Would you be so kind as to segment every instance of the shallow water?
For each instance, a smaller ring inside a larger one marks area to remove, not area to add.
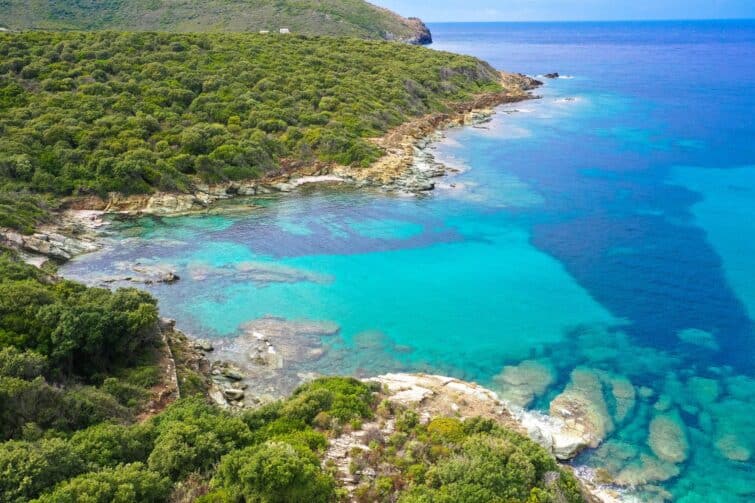
[[[134,263],[171,267],[182,277],[178,283],[146,285],[160,300],[162,314],[178,319],[179,327],[196,336],[235,337],[245,323],[267,316],[336,323],[340,331],[321,336],[322,348],[294,362],[292,385],[308,372],[372,374],[393,370],[423,370],[475,380],[519,400],[523,395],[499,376],[504,367],[535,359],[541,386],[529,406],[542,409],[569,384],[572,372],[594,377],[610,433],[602,448],[581,455],[576,464],[605,468],[608,478],[636,486],[643,501],[672,497],[678,501],[750,501],[755,495],[754,357],[755,353],[755,126],[750,117],[755,101],[749,86],[755,76],[755,22],[701,22],[691,23],[438,25],[433,27],[437,48],[479,55],[499,67],[535,74],[557,71],[572,77],[547,82],[542,99],[504,107],[485,128],[452,129],[433,149],[435,156],[466,171],[441,181],[436,192],[421,198],[330,188],[303,189],[299,194],[238,202],[246,211],[214,215],[116,222],[107,229],[108,248],[62,267],[63,275],[96,284],[107,278],[129,274]],[[629,380],[631,393],[616,394],[616,387]]]

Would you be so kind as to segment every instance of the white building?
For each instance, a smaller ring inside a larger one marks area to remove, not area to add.
[[[280,34],[289,34],[291,33],[289,28],[281,28],[279,31]]]

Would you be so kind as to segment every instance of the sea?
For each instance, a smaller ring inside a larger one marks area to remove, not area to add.
[[[330,186],[306,186],[296,193],[236,201],[228,210],[193,216],[115,221],[105,228],[103,251],[79,257],[59,269],[63,276],[92,284],[129,285],[119,280],[135,266],[170,268],[182,278],[178,282],[141,285],[159,298],[161,314],[178,320],[178,328],[196,337],[230,341],[252,327],[273,325],[318,339],[318,348],[292,361],[287,371],[302,379],[313,373],[367,376],[394,371],[435,373],[479,382],[520,406],[548,413],[551,401],[564,392],[588,398],[606,433],[602,444],[571,461],[581,471],[639,501],[744,502],[755,500],[755,129],[755,21],[696,21],[686,22],[531,23],[433,24],[434,49],[476,55],[498,68],[541,77],[539,99],[502,106],[487,124],[447,130],[428,148],[434,157],[458,172],[436,181],[436,190],[420,197]],[[541,75],[558,71],[556,80]]]

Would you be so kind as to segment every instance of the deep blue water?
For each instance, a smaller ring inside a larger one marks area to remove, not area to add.
[[[150,286],[165,314],[177,318],[182,329],[200,336],[233,337],[248,322],[270,314],[288,320],[317,320],[337,323],[341,331],[323,339],[325,356],[295,363],[300,372],[372,374],[392,370],[425,370],[477,380],[509,397],[517,395],[500,375],[505,367],[531,359],[552,376],[528,406],[542,409],[568,385],[572,371],[581,368],[600,381],[612,430],[602,447],[578,458],[577,464],[604,468],[619,484],[635,486],[641,500],[712,501],[751,501],[755,496],[755,379],[755,120],[755,21],[646,23],[432,24],[435,49],[474,54],[500,68],[535,75],[556,71],[567,77],[546,82],[539,100],[503,107],[487,127],[452,130],[434,147],[436,156],[467,171],[443,182],[431,196],[418,198],[334,189],[308,189],[299,195],[246,202],[254,208],[240,213],[118,223],[110,227],[110,248],[78,259],[62,269],[63,274],[95,283],[137,261],[176,268],[183,280],[173,285]],[[682,456],[670,461],[649,437],[649,424],[657,416],[674,423],[686,438],[666,440]],[[610,388],[618,380],[629,380],[636,396],[624,414]]]

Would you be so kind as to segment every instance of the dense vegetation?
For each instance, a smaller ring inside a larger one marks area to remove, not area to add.
[[[51,216],[50,212],[58,207],[58,203],[55,198],[48,195],[26,193],[25,191],[20,192],[0,190],[0,227],[15,229],[25,234],[31,234],[37,226],[50,220]]]
[[[32,0],[0,0],[0,25],[16,30],[26,29],[65,30],[102,30],[203,32],[208,31],[226,32],[272,30],[287,27],[297,34],[316,35],[345,35],[375,39],[412,37],[416,28],[413,22],[362,0],[105,0]]]
[[[2,253],[0,257],[0,439],[36,434],[42,430],[70,431],[110,419],[125,421],[133,418],[136,408],[147,396],[147,389],[157,381],[159,369],[154,365],[154,354],[157,312],[154,300],[148,294],[132,289],[111,291],[90,288],[68,281],[54,281],[40,270],[18,261],[10,254]]]
[[[155,189],[182,191],[198,178],[206,182],[253,178],[279,168],[282,160],[289,162],[318,160],[353,165],[367,165],[381,154],[367,139],[416,115],[446,109],[446,104],[480,92],[499,89],[498,76],[488,65],[469,57],[398,44],[342,39],[241,35],[86,33],[32,33],[0,35],[0,190],[64,194],[145,193]],[[9,196],[0,193],[0,207]]]

